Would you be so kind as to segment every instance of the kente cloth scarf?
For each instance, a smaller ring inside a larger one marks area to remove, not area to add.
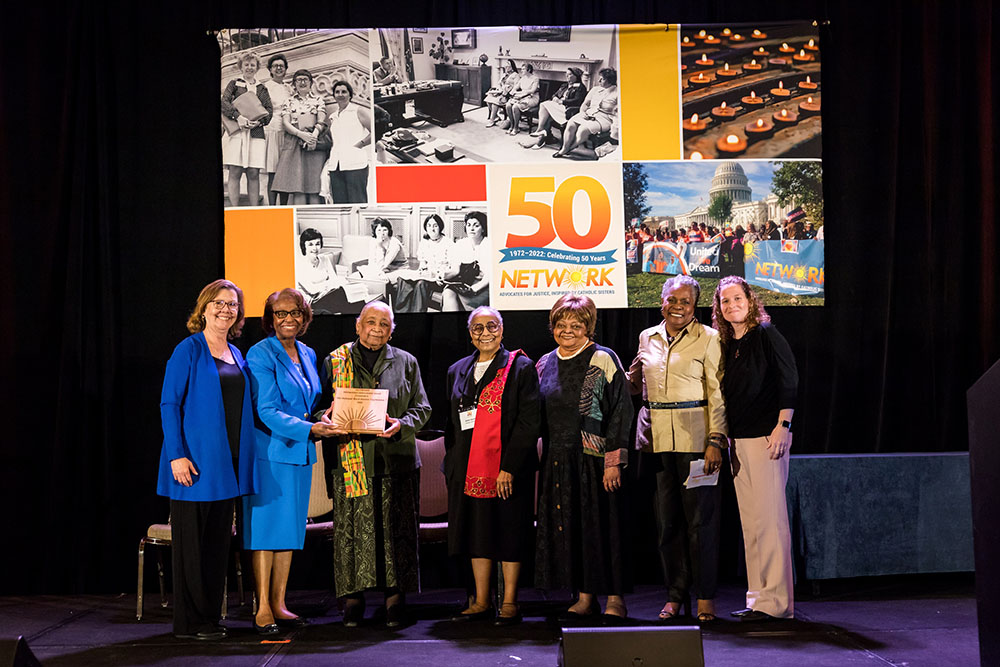
[[[501,401],[505,385],[516,356],[523,351],[519,349],[509,353],[508,363],[482,391],[478,401],[471,443],[464,491],[465,495],[476,498],[497,498],[497,477],[500,470],[501,456]]]
[[[340,462],[344,472],[344,481],[347,498],[363,497],[369,493],[367,478],[364,465],[363,450],[359,439],[352,438],[339,445]],[[332,386],[335,392],[337,388],[347,388],[352,386],[354,376],[351,349],[351,344],[344,344],[331,353],[330,358],[331,363],[330,370]]]

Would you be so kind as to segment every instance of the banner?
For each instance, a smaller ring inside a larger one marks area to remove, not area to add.
[[[756,226],[750,240],[822,237],[820,47],[815,26],[802,22],[781,24],[428,27],[349,29],[228,29],[219,31],[222,184],[225,194],[226,276],[245,289],[248,316],[260,315],[267,294],[293,284],[305,294],[317,314],[353,313],[375,298],[402,312],[466,311],[485,303],[501,309],[546,309],[569,290],[592,297],[599,308],[658,307],[661,281],[674,272],[688,273],[703,283],[702,298],[710,298],[715,279],[743,269],[743,258],[732,241]],[[790,292],[785,279],[761,275],[754,284],[765,304],[822,303],[822,291]],[[820,295],[790,302],[789,294]]]
[[[748,283],[786,294],[820,296],[824,294],[825,277],[824,272],[824,241],[808,240],[787,240],[785,241],[767,241],[748,244],[745,250],[745,278]]]

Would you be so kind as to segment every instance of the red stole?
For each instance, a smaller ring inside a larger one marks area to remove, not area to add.
[[[519,349],[509,353],[508,363],[483,390],[479,398],[471,443],[464,491],[465,495],[476,498],[497,498],[497,477],[500,470],[501,454],[501,401],[505,385],[516,356],[523,351]]]

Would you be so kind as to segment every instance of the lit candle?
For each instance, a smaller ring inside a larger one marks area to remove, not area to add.
[[[716,143],[716,147],[719,152],[731,157],[742,153],[747,149],[747,141],[735,134],[730,134],[724,137],[720,137]]]
[[[798,122],[798,115],[796,112],[783,109],[779,112],[775,112],[772,117],[776,125],[780,127],[791,126]]]
[[[722,40],[712,35],[708,35],[704,41],[704,44],[709,45],[720,45]]]
[[[722,69],[717,70],[717,76],[725,78],[729,78],[734,77],[739,74],[739,70],[730,69],[729,63],[725,63]]]
[[[732,43],[743,43],[747,38],[738,33],[734,33],[728,40]]]
[[[722,36],[727,39],[731,37],[733,33],[732,33],[731,29],[727,28],[724,28],[721,32]]]
[[[703,29],[702,29],[695,35],[695,39],[702,40],[704,40],[707,36],[707,31]]]
[[[695,64],[702,68],[706,68],[713,67],[715,63],[714,59],[708,58],[706,54],[702,54],[701,58],[695,61]]]
[[[697,44],[687,36],[683,36],[681,44],[682,49],[693,49]]]
[[[767,38],[767,34],[758,29],[754,29],[751,34],[751,38],[758,40],[762,40]]]
[[[790,96],[790,90],[783,88],[783,82],[779,81],[778,88],[774,88],[769,91],[774,96],[778,98],[786,98]]]
[[[795,53],[795,49],[785,42],[781,46],[778,50],[781,53],[787,55],[791,55]]]
[[[818,83],[812,82],[810,76],[807,76],[805,80],[797,84],[798,88],[802,90],[809,91],[815,91],[818,87]]]
[[[758,63],[756,59],[752,59],[750,63],[743,65],[743,70],[748,71],[755,72],[763,70],[763,65]]]
[[[752,110],[753,109],[761,107],[763,104],[763,99],[756,96],[754,91],[751,91],[750,95],[742,97],[741,100],[745,106]]]
[[[817,54],[819,50],[819,46],[815,43],[815,39],[810,38],[808,42],[803,48],[810,53]]]
[[[756,122],[747,124],[744,129],[749,143],[763,139],[768,138],[773,135],[774,129],[774,124],[760,117]]]
[[[711,112],[712,116],[722,121],[728,120],[734,117],[736,112],[733,107],[728,107],[724,100],[720,105],[721,106],[713,107]]]
[[[704,72],[700,72],[695,76],[689,77],[687,81],[690,87],[695,88],[702,88],[710,84],[715,79],[705,76]]]
[[[793,60],[800,63],[805,62],[810,62],[815,60],[814,56],[810,54],[806,53],[805,49],[801,49],[799,53],[793,56]]]
[[[702,160],[703,156],[701,152],[697,151],[694,151],[689,154],[689,159],[694,160]]]
[[[802,116],[806,117],[819,114],[821,110],[820,100],[809,95],[807,99],[799,104],[799,110]]]
[[[707,126],[707,119],[700,119],[698,114],[693,114],[690,119],[684,119],[682,123],[685,136],[690,136],[704,132]]]

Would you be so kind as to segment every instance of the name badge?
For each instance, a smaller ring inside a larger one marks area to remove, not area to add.
[[[465,411],[459,412],[460,426],[462,431],[473,429],[475,423],[476,413],[476,409],[475,407]]]

